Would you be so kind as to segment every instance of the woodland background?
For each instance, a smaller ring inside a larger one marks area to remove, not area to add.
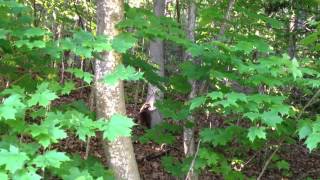
[[[89,180],[94,179],[190,179],[320,179],[320,156],[319,152],[320,134],[319,98],[320,77],[319,60],[320,0],[156,0],[152,1],[90,0],[0,0],[0,179],[38,180],[43,179]]]

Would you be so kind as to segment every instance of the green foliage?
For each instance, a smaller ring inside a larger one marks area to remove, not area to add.
[[[176,139],[175,135],[180,134],[182,130],[180,126],[174,125],[165,122],[155,126],[154,128],[146,130],[146,133],[142,136],[139,139],[141,143],[147,143],[151,141],[152,141],[158,144],[162,144],[164,143],[169,144],[173,144],[176,140]],[[161,136],[158,135],[161,134]]]
[[[29,158],[25,152],[20,152],[18,148],[14,146],[10,146],[9,151],[5,149],[0,149],[0,165],[5,165],[5,170],[7,170],[12,173],[15,173],[16,171],[24,168],[24,165],[27,160],[29,160]]]
[[[85,72],[80,69],[74,69],[76,68],[70,69],[70,68],[66,70],[66,71],[71,73],[75,75],[75,77],[82,79],[88,84],[92,84],[91,83],[93,79],[93,75],[87,72]]]
[[[106,85],[116,85],[118,81],[124,80],[129,81],[144,80],[159,87],[165,94],[167,98],[155,104],[165,120],[174,120],[172,124],[164,123],[146,131],[145,135],[138,139],[143,143],[151,142],[173,144],[177,135],[181,135],[183,127],[199,127],[199,138],[202,142],[194,166],[196,171],[207,169],[227,179],[250,179],[243,174],[237,171],[234,164],[241,165],[246,161],[248,152],[259,151],[270,144],[281,143],[295,143],[296,133],[310,151],[316,149],[320,142],[320,120],[316,113],[317,97],[313,98],[314,90],[320,87],[318,58],[319,42],[319,23],[311,16],[313,7],[318,7],[314,1],[299,3],[299,9],[312,8],[305,16],[305,26],[311,29],[311,33],[298,31],[288,33],[285,24],[290,23],[291,15],[301,11],[286,1],[240,1],[236,3],[230,19],[226,21],[224,16],[227,0],[211,4],[205,1],[197,4],[199,16],[194,43],[186,37],[182,26],[170,17],[158,17],[146,9],[132,8],[126,7],[125,19],[116,26],[123,32],[113,38],[101,36],[82,30],[74,30],[75,24],[82,24],[80,28],[95,32],[95,3],[90,1],[84,4],[47,1],[40,0],[36,2],[36,10],[29,0],[21,4],[14,0],[0,0],[0,126],[1,130],[0,153],[0,179],[41,179],[40,172],[46,172],[45,177],[53,175],[63,179],[114,179],[111,172],[105,169],[99,160],[90,158],[86,161],[77,156],[58,151],[56,143],[73,134],[83,142],[95,136],[97,131],[101,131],[105,140],[113,141],[120,136],[130,136],[134,124],[132,119],[120,114],[114,114],[108,119],[95,120],[95,113],[90,111],[83,101],[76,101],[66,104],[64,98],[72,92],[82,88],[78,86],[78,81],[70,81],[68,73],[64,84],[59,83],[59,66],[61,62],[68,64],[66,71],[86,83],[85,87],[92,85],[94,75],[86,68],[79,69],[69,55],[75,56],[74,60],[88,61],[104,59],[98,54],[102,52],[111,53],[125,53],[123,60],[125,65],[121,64],[101,79]],[[165,40],[169,47],[177,46],[192,56],[192,61],[174,62],[170,58],[183,59],[168,51],[166,58],[175,67],[166,69],[166,77],[160,77],[157,73],[158,67],[150,64],[143,42],[155,39]],[[192,159],[188,158],[178,161],[173,157],[163,157],[162,163],[166,171],[180,178],[184,178],[190,166]],[[290,57],[286,54],[288,47],[288,40],[292,35],[302,46],[296,49],[296,57]],[[191,82],[203,85],[204,89],[193,99],[186,98],[192,89]],[[282,171],[289,171],[291,165],[285,160],[273,160],[275,167]],[[220,124],[216,127],[203,127],[204,116],[217,118]],[[285,5],[279,9],[270,8],[278,3]],[[188,123],[191,113],[197,123]],[[222,24],[227,27],[221,36]],[[57,34],[55,28],[64,31]],[[76,23],[73,17],[79,17]]]
[[[66,154],[62,152],[58,152],[53,150],[54,151],[48,151],[46,152],[42,155],[37,156],[34,160],[33,158],[33,163],[38,167],[40,168],[51,167],[59,168],[62,162],[70,160],[68,156],[64,155]]]
[[[266,139],[266,135],[265,128],[263,127],[251,127],[249,130],[248,134],[248,138],[253,142],[256,138],[265,139]]]
[[[112,73],[107,74],[104,76],[102,81],[107,84],[112,85],[116,85],[116,84],[119,80],[123,80],[134,81],[141,79],[143,77],[143,73],[141,72],[137,72],[133,67],[129,66],[125,67],[125,66],[121,64],[119,65],[118,65]]]
[[[106,138],[111,141],[114,141],[117,137],[122,136],[130,136],[131,134],[131,128],[132,128],[134,124],[132,119],[127,117],[120,114],[116,114],[109,118],[111,119],[106,121],[104,120],[100,120],[102,127],[99,129],[103,131],[103,138]]]

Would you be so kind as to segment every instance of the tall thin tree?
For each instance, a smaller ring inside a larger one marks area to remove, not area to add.
[[[194,1],[195,0],[191,0],[188,4],[187,14],[186,31],[188,39],[193,42],[195,41],[195,33],[196,13],[196,5]],[[195,145],[194,132],[194,128],[189,128],[185,127],[184,130],[184,142],[183,140],[184,148],[184,152],[187,158],[195,155]],[[192,89],[189,95],[189,99],[192,99],[196,97],[197,91],[197,87],[196,82],[195,80],[191,80],[190,82],[192,86]],[[193,171],[193,167],[186,178],[186,179],[193,180],[194,180],[198,179],[197,174]],[[185,52],[184,55],[184,59],[188,60],[189,61],[193,61],[192,56],[190,53]],[[194,118],[191,114],[188,118],[188,119],[191,123],[195,123]]]
[[[149,84],[148,87],[148,92],[147,99],[145,104],[149,104],[149,109],[151,113],[151,117],[150,121],[151,127],[155,127],[154,126],[162,121],[162,118],[158,110],[156,109],[155,105],[155,101],[163,99],[163,94],[160,89],[156,86]],[[159,39],[156,39],[150,42],[150,44],[149,51],[150,49],[150,54],[151,62],[156,65],[158,69],[158,73],[160,76],[164,76],[164,46],[163,41]],[[165,7],[166,1],[164,0],[155,0],[153,1],[154,5],[154,12],[156,16],[163,16],[165,12]]]
[[[120,80],[116,86],[109,86],[99,81],[105,74],[113,71],[117,65],[121,64],[121,55],[113,51],[105,52],[101,54],[103,60],[97,60],[95,63],[95,88],[96,106],[97,118],[110,118],[113,114],[117,113],[126,114],[125,106],[123,84]],[[109,166],[114,172],[116,179],[139,180],[140,178],[131,140],[129,137],[120,137],[112,142],[104,141],[103,144],[105,153],[107,157]],[[124,8],[123,0],[97,0],[97,34],[101,35],[101,34],[113,37],[119,33],[115,26],[123,18]]]

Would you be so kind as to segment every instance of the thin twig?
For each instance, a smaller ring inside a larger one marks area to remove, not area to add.
[[[264,165],[261,172],[260,173],[257,179],[258,180],[260,180],[262,177],[264,173],[271,161],[273,157],[277,152],[279,149],[279,147],[282,145],[279,145],[273,152],[268,159]]]
[[[187,174],[185,180],[187,180],[189,176],[189,175],[193,170],[193,169],[197,155],[198,155],[201,141],[200,139],[199,142],[198,141],[196,152],[194,156],[190,166]]]
[[[87,138],[86,149],[84,159],[86,160],[88,158],[90,150],[90,142],[91,138],[89,137]]]

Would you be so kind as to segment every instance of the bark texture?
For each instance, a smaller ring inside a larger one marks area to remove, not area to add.
[[[188,7],[187,16],[188,16],[187,21],[187,25],[186,29],[188,38],[192,41],[194,42],[195,40],[195,36],[194,32],[195,32],[196,11],[196,5],[194,1],[193,1],[189,3]],[[183,142],[184,146],[184,152],[186,156],[187,157],[194,156],[195,154],[195,143],[194,132],[194,128],[186,128],[185,126],[184,130],[184,134],[183,132],[184,138]],[[192,89],[189,95],[189,99],[192,99],[196,97],[197,91],[197,84],[195,80],[190,81],[190,82],[192,86]],[[186,179],[193,180],[197,180],[198,178],[197,174],[193,171],[193,166],[192,168]],[[185,53],[184,57],[186,60],[193,61],[192,57],[190,53]],[[191,123],[195,123],[194,117],[191,114],[188,118],[188,119]]]
[[[146,101],[146,105],[147,104],[151,105],[149,109],[151,113],[151,127],[153,127],[157,124],[161,122],[162,122],[162,117],[158,110],[156,109],[155,105],[155,101],[163,99],[163,94],[159,88],[149,83],[148,88],[148,96]],[[156,65],[158,69],[158,73],[160,76],[164,76],[164,48],[163,41],[159,39],[156,39],[150,42],[150,54],[151,62]],[[154,12],[156,16],[163,16],[165,11],[165,0],[154,0]]]
[[[224,19],[222,25],[221,25],[218,38],[220,38],[224,35],[227,28],[227,24],[229,20],[230,21],[232,11],[234,7],[235,1],[237,0],[229,0],[228,5],[228,7],[224,16]]]
[[[101,83],[100,80],[104,75],[113,71],[117,65],[121,63],[121,56],[114,51],[101,53],[104,61],[96,60],[95,65],[95,87],[96,107],[97,117],[109,119],[115,113],[126,114],[124,98],[123,83],[119,81],[116,86],[111,86]],[[140,178],[136,162],[131,139],[128,137],[120,137],[113,142],[104,141],[103,143],[106,156],[107,156],[109,166],[113,171],[117,179],[124,180],[139,180]],[[123,17],[123,0],[97,0],[97,34],[103,34],[112,37],[118,34],[115,26]]]

